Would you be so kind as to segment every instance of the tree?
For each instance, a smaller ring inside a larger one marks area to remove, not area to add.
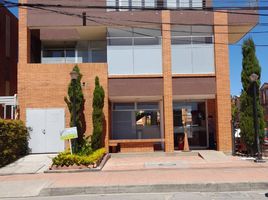
[[[93,125],[93,132],[91,140],[92,148],[94,150],[96,150],[102,147],[103,146],[102,141],[103,128],[104,116],[103,111],[104,103],[104,99],[105,95],[103,87],[100,85],[98,76],[95,79],[95,87],[93,95],[93,111],[92,115]]]
[[[72,127],[76,126],[77,128],[78,134],[77,145],[75,145],[75,151],[79,149],[81,146],[83,142],[83,138],[85,130],[85,121],[83,112],[84,108],[84,98],[82,90],[81,83],[82,75],[78,66],[76,65],[73,69],[74,72],[75,70],[78,74],[78,76],[77,80],[71,80],[68,87],[68,98],[64,96],[64,100],[66,103],[71,116],[70,119],[70,127]],[[75,118],[74,120],[73,112],[74,100],[75,102]]]
[[[240,99],[241,103],[240,110],[240,119],[241,137],[247,148],[248,153],[252,154],[256,153],[257,148],[256,147],[255,134],[254,130],[253,101],[253,91],[252,84],[249,77],[253,73],[257,74],[260,79],[261,75],[261,68],[255,53],[256,53],[254,42],[250,37],[249,39],[245,40],[242,47],[243,60],[242,65],[241,80],[243,88]],[[260,104],[259,91],[260,85],[260,81],[258,79],[257,84],[257,104],[258,122],[260,141],[261,145],[263,143],[264,135],[264,119],[263,110]]]

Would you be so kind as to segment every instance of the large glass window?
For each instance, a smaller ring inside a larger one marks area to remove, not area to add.
[[[161,36],[161,32],[160,28],[120,28],[122,29],[109,28],[107,40],[108,40],[107,53],[107,57],[109,69],[109,74],[114,75],[142,74],[162,74],[162,57]]]
[[[172,33],[171,31],[172,36],[171,40],[172,46],[172,72],[175,74],[206,74],[215,72],[214,57],[213,32],[211,26],[172,26]]]
[[[43,42],[42,43],[42,49],[41,62],[44,63],[52,63],[50,64],[57,63],[99,63],[99,62],[103,63],[107,62],[106,41],[84,41],[62,42],[53,41],[49,42],[45,41]]]
[[[161,137],[160,132],[160,115],[159,104],[157,102],[143,103],[113,103],[112,122],[112,139],[146,139],[159,138]]]

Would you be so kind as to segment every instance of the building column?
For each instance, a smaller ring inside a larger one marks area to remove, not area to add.
[[[19,43],[18,44],[18,70],[17,74],[18,94],[18,99],[20,111],[20,119],[24,121],[26,121],[26,101],[25,97],[29,91],[26,89],[28,84],[30,84],[27,80],[27,76],[28,78],[29,74],[27,74],[27,65],[30,61],[30,32],[27,26],[27,8],[21,7],[19,7],[19,19],[18,24],[19,22],[18,39]],[[27,3],[27,0],[19,0],[19,3]]]
[[[225,152],[230,153],[232,149],[231,124],[231,105],[230,82],[229,62],[228,39],[228,13],[214,12],[214,31],[215,53],[216,79],[216,119],[217,141],[217,150]]]
[[[162,54],[163,76],[163,90],[164,96],[163,101],[164,120],[164,125],[165,147],[165,151],[168,152],[173,152],[174,150],[174,143],[173,110],[173,105],[172,84],[172,78],[171,57],[171,34],[170,29],[171,31],[170,20],[170,11],[162,11]]]

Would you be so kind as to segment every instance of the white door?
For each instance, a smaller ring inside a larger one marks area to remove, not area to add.
[[[64,109],[26,109],[26,125],[31,128],[30,134],[29,147],[32,153],[50,153],[59,152],[64,150],[64,141],[60,140],[60,133],[65,127],[65,116]]]

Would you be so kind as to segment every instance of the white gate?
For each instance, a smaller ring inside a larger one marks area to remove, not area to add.
[[[26,126],[31,128],[30,133],[29,148],[31,149],[31,153],[51,153],[60,152],[64,150],[64,141],[60,140],[60,133],[65,127],[65,113],[64,109],[26,109]]]

